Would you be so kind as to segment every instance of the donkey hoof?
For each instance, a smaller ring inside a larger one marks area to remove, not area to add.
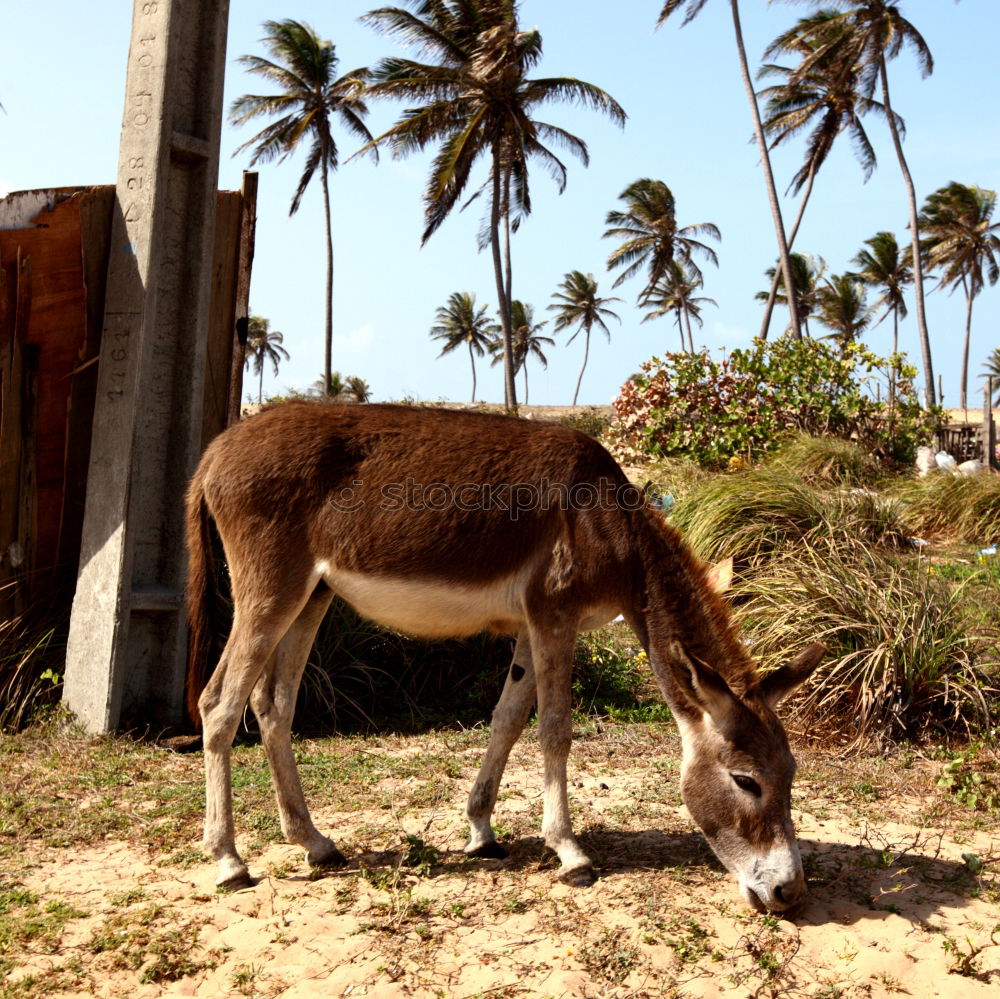
[[[495,840],[491,840],[482,844],[474,849],[465,851],[467,856],[480,858],[493,859],[506,859],[509,855],[508,851]]]
[[[561,872],[558,877],[558,880],[572,887],[584,888],[593,885],[596,880],[596,874],[593,867],[589,864],[584,866],[573,868],[567,871]]]
[[[346,857],[331,842],[328,848],[321,853],[319,852],[308,854],[306,859],[308,864],[311,868],[323,870],[330,869],[337,869],[347,866],[348,862]]]
[[[225,893],[234,892],[255,886],[259,881],[251,877],[246,867],[225,878],[221,879],[216,882],[216,887],[217,891]]]

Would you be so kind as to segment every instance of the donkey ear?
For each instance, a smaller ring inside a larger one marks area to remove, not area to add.
[[[707,580],[711,589],[716,593],[721,594],[728,590],[732,584],[734,572],[734,559],[730,557],[719,562],[708,565],[706,570]]]
[[[814,671],[827,651],[825,646],[819,643],[813,643],[808,646],[792,661],[767,674],[759,683],[758,692],[761,699],[773,709],[782,700],[800,686]]]
[[[716,671],[704,664],[694,661],[688,656],[679,642],[672,642],[668,648],[671,674],[682,700],[697,710],[709,714],[717,724],[721,724],[737,699],[726,682]]]

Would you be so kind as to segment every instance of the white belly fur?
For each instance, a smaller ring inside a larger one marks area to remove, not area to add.
[[[510,630],[516,630],[524,620],[521,580],[516,577],[480,585],[455,584],[423,579],[377,576],[356,573],[321,565],[319,569],[327,584],[362,615],[386,627],[422,638],[464,637],[483,631],[500,622],[513,626]]]
[[[360,614],[384,626],[420,638],[466,637],[492,628],[512,633],[522,629],[525,622],[523,595],[525,577],[520,574],[483,584],[444,583],[434,580],[370,575],[342,570],[321,561],[316,569],[327,584]],[[617,615],[618,608],[595,607],[584,613],[579,630],[589,630],[604,625]]]

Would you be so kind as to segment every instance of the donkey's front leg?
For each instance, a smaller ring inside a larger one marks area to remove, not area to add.
[[[496,841],[491,819],[500,783],[510,751],[526,724],[535,701],[535,683],[530,644],[526,634],[520,634],[517,640],[511,666],[499,701],[492,716],[491,735],[486,753],[468,800],[466,813],[470,828],[470,838],[464,849],[465,853],[473,856],[503,858],[507,853]]]
[[[567,790],[567,761],[572,739],[571,686],[572,655],[576,639],[576,630],[543,631],[533,628],[531,634],[538,702],[538,738],[544,759],[543,835],[546,845],[555,851],[561,863],[560,880],[579,887],[591,885],[595,878],[592,862],[580,847],[572,831]]]
[[[333,595],[330,589],[321,584],[279,644],[274,656],[252,692],[250,702],[260,727],[262,739],[269,763],[283,833],[287,841],[304,848],[308,865],[319,867],[342,867],[348,862],[331,840],[318,831],[312,821],[302,789],[291,743],[291,728],[298,689],[310,649]]]

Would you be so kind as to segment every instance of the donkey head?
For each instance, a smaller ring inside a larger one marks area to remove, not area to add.
[[[738,880],[741,893],[749,903],[759,910],[784,911],[805,897],[805,880],[790,811],[794,761],[783,726],[773,711],[779,701],[804,681],[818,664],[825,650],[822,645],[811,645],[792,662],[766,675],[739,697],[719,674],[702,663],[693,662],[677,644],[673,646],[670,667],[679,697],[676,714],[683,741],[681,784],[683,801],[721,862]]]

